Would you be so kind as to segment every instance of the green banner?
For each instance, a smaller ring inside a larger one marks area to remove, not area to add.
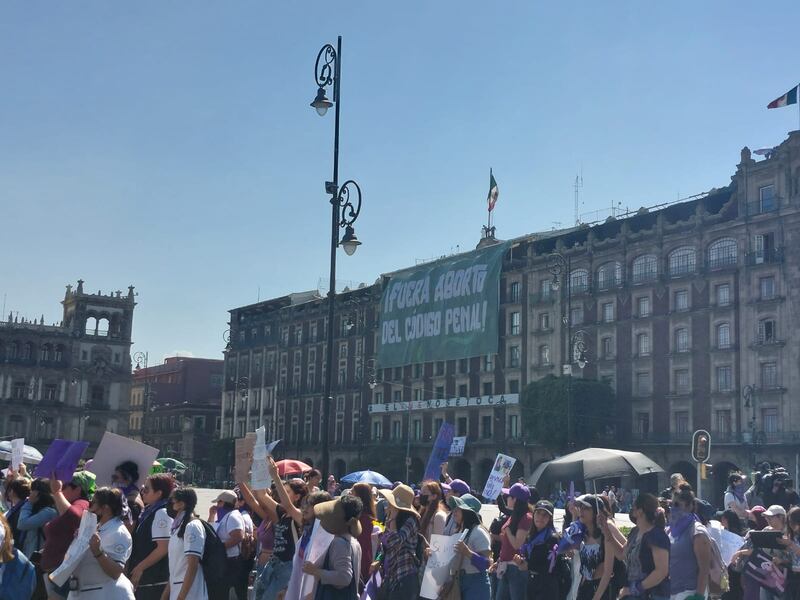
[[[381,340],[378,351],[378,363],[380,367],[392,367],[418,363],[466,358],[496,353],[498,348],[499,288],[502,259],[511,244],[504,243],[393,274],[383,292],[381,303]]]

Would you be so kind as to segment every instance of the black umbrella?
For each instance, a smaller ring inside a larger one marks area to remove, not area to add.
[[[631,475],[642,475],[650,473],[656,473],[665,471],[659,465],[642,453],[615,449],[595,448],[588,448],[545,462],[538,466],[529,479],[529,484],[536,485],[540,480],[557,481],[587,481]]]

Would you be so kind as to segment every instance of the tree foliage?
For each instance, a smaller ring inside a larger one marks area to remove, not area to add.
[[[568,449],[568,398],[571,398],[571,411],[573,423],[573,436],[574,448],[578,449],[589,446],[613,432],[617,421],[615,415],[615,393],[608,383],[599,381],[565,376],[558,377],[551,375],[527,385],[521,395],[524,431],[528,438],[545,446],[552,451],[562,452]]]

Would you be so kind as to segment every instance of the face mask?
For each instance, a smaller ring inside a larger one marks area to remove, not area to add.
[[[739,493],[743,493],[745,490],[745,484],[743,483],[739,483],[734,486],[734,490]]]
[[[427,506],[429,503],[429,496],[427,495],[421,495],[420,498],[420,505],[423,506]]]
[[[166,506],[166,511],[169,517],[173,519],[177,517],[177,512],[175,509],[174,504],[172,501],[168,501],[167,505]]]
[[[680,521],[684,518],[689,514],[681,508],[676,506],[673,506],[670,512],[670,524],[674,524]]]

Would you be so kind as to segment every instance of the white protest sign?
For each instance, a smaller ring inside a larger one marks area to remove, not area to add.
[[[457,437],[454,437],[451,445],[450,452],[449,451],[450,456],[463,456],[464,452],[466,440],[466,436],[461,436]]]
[[[719,547],[720,545],[720,553],[725,565],[729,565],[733,557],[734,553],[741,549],[744,543],[744,538],[724,529],[721,532]]]
[[[23,461],[24,445],[24,438],[19,438],[11,440],[11,470],[16,473]]]
[[[510,473],[516,461],[515,458],[498,453],[494,466],[482,493],[483,497],[490,501],[496,500],[502,489],[504,480]]]
[[[432,534],[430,542],[431,555],[427,563],[421,586],[420,597],[433,600],[437,599],[441,588],[450,578],[450,565],[455,555],[454,547],[460,538],[460,534],[448,536]]]
[[[310,539],[306,550],[305,557],[305,561],[321,566],[325,556],[335,536],[327,531],[322,527],[319,519],[316,519],[314,525]],[[303,600],[313,596],[315,590],[316,578],[310,575],[303,574],[300,587],[301,587],[300,599]]]
[[[158,449],[129,438],[124,437],[107,431],[103,436],[93,459],[90,471],[95,474],[97,487],[111,485],[115,469],[123,462],[132,461],[138,466],[139,476],[138,483],[140,487],[148,476],[159,451]]]
[[[70,577],[78,565],[89,548],[90,539],[97,529],[97,516],[87,509],[82,515],[79,529],[76,536],[71,543],[61,564],[53,571],[49,574],[50,580],[58,586],[64,585]]]
[[[270,488],[272,484],[272,479],[269,473],[267,457],[278,442],[273,442],[268,449],[265,439],[265,427],[261,425],[256,431],[256,439],[253,451],[253,459],[251,469],[251,489],[256,490],[265,490]]]

